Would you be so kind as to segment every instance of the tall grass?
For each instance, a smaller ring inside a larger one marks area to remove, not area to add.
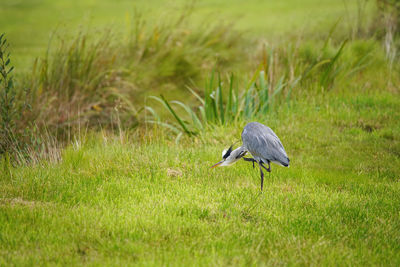
[[[13,85],[13,78],[10,73],[13,71],[14,67],[10,65],[11,62],[10,55],[7,51],[9,45],[3,33],[0,36],[0,104],[0,154],[8,153],[11,148],[11,144],[10,143],[13,138],[13,134],[16,122],[17,112],[16,104],[15,100],[16,92]]]
[[[240,36],[229,25],[209,24],[199,28],[190,28],[190,13],[186,9],[179,18],[163,18],[151,24],[137,12],[131,21],[127,22],[129,31],[118,33],[113,29],[92,33],[88,30],[83,30],[70,41],[62,37],[57,41],[52,41],[45,56],[35,61],[31,72],[20,79],[19,88],[31,88],[32,93],[29,99],[32,111],[26,115],[23,120],[33,122],[40,128],[45,128],[62,139],[68,139],[81,128],[102,129],[117,129],[121,124],[126,128],[135,128],[138,124],[138,112],[147,90],[160,91],[183,88],[189,81],[200,81],[203,74],[216,67],[227,71],[235,66],[244,54],[239,48],[242,44]]]
[[[26,98],[28,94],[28,90],[25,89],[18,91],[14,85],[13,68],[11,60],[11,56],[9,52],[9,44],[4,33],[0,35],[0,162],[4,167],[5,173],[9,176],[11,175],[10,168],[11,167],[10,160],[14,155],[25,148],[26,142],[26,137],[27,128],[25,124],[21,123],[21,119],[27,112],[29,108]]]
[[[314,45],[311,57],[306,51],[304,47],[296,48],[289,44],[286,49],[263,49],[261,53],[262,63],[260,63],[255,72],[246,80],[241,76],[237,77],[232,74],[221,79],[221,75],[212,72],[205,84],[203,92],[187,87],[200,105],[196,106],[176,100],[169,101],[162,95],[158,97],[154,96],[150,97],[163,107],[172,116],[173,120],[169,122],[157,113],[153,105],[145,107],[151,116],[147,119],[148,123],[161,125],[171,130],[180,136],[184,133],[190,136],[195,135],[211,125],[223,125],[256,118],[260,118],[273,111],[276,105],[283,104],[290,104],[293,92],[297,90],[297,95],[313,88],[332,89],[338,80],[347,79],[363,70],[370,64],[372,48],[368,48],[359,55],[345,58],[345,49],[348,40],[343,41],[337,48],[332,48],[328,38],[317,52]]]
[[[16,91],[23,92],[23,88],[29,88],[31,93],[25,99],[32,108],[20,118],[19,125],[30,125],[34,145],[43,148],[42,138],[36,138],[45,132],[58,140],[70,142],[83,129],[103,129],[120,132],[121,128],[132,129],[145,121],[167,127],[178,135],[186,134],[192,137],[212,124],[224,125],[263,116],[274,110],[277,105],[291,102],[293,98],[313,90],[317,92],[333,90],[338,82],[354,77],[369,66],[374,47],[361,46],[359,53],[352,52],[356,42],[333,40],[332,35],[335,25],[325,40],[309,42],[290,40],[279,46],[246,40],[228,24],[206,24],[194,28],[190,26],[190,12],[184,11],[181,17],[150,23],[137,12],[127,23],[128,32],[118,33],[113,29],[92,33],[87,29],[70,40],[62,39],[51,42],[46,56],[35,61],[31,72],[18,80]],[[143,101],[147,96],[161,93],[163,97],[150,97],[159,104],[143,106]],[[202,90],[193,85],[188,91],[184,88],[188,83],[198,84],[205,80],[206,84]],[[188,95],[198,102],[197,106],[181,100]],[[172,114],[172,120],[168,120],[165,114]],[[226,73],[237,73],[227,77]],[[176,100],[168,101],[173,96]]]
[[[148,123],[158,124],[173,130],[178,136],[181,132],[190,136],[195,135],[206,128],[209,125],[217,124],[222,125],[233,123],[239,120],[260,117],[271,111],[277,98],[281,98],[284,91],[289,95],[290,91],[299,83],[301,77],[297,77],[293,81],[289,81],[283,76],[273,84],[268,80],[265,70],[257,70],[253,77],[249,82],[249,87],[240,93],[238,88],[234,81],[234,74],[222,81],[220,76],[213,73],[206,84],[203,98],[192,89],[188,88],[201,104],[194,109],[189,105],[176,100],[168,102],[164,96],[158,97],[152,96],[151,98],[164,106],[177,122],[175,123],[167,123],[161,120],[153,108],[149,106],[145,108],[152,114],[152,118],[147,120]],[[180,113],[172,107],[172,105],[182,110],[185,114]]]
[[[244,55],[240,48],[243,44],[243,40],[240,33],[234,30],[231,24],[211,24],[207,21],[201,26],[191,27],[190,10],[185,10],[177,19],[165,18],[163,22],[155,25],[149,25],[149,22],[139,14],[135,15],[133,30],[129,36],[128,41],[128,57],[132,71],[131,75],[135,77],[135,81],[141,81],[146,84],[155,85],[160,85],[160,83],[171,83],[181,86],[185,85],[188,81],[201,77],[203,72],[216,67],[228,70],[236,67]]]
[[[381,39],[386,53],[386,57],[389,62],[389,67],[392,72],[395,60],[399,58],[398,53],[400,46],[400,0],[376,0],[378,8],[378,10],[374,23],[374,28],[377,32],[377,36]]]

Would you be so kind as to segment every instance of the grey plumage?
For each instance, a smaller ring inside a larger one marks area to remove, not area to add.
[[[249,161],[253,163],[253,168],[255,167],[255,163],[258,163],[261,177],[261,191],[263,188],[263,184],[264,176],[263,169],[270,173],[271,169],[270,163],[273,162],[283,166],[288,167],[290,161],[282,144],[278,137],[269,127],[257,122],[251,122],[245,126],[241,134],[243,145],[232,151],[233,144],[229,149],[223,151],[222,156],[223,160],[210,167],[213,168],[220,166],[229,166],[236,162],[242,158],[246,161]],[[250,153],[254,158],[245,158],[246,153]],[[264,164],[268,164],[268,168],[264,165]]]
[[[256,122],[252,122],[247,124],[244,128],[242,132],[242,137],[243,145],[244,149],[248,151],[254,158],[258,162],[269,163],[269,161],[279,164],[286,167],[289,166],[289,159],[283,146],[280,140],[276,134],[268,127],[260,123]]]

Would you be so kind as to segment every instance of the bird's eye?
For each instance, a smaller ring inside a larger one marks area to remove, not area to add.
[[[232,146],[230,146],[229,149],[225,150],[224,149],[222,156],[223,154],[223,159],[224,159],[228,158],[232,151]]]

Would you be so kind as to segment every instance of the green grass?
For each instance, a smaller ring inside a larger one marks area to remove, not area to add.
[[[172,2],[158,0],[134,3],[122,0],[115,4],[105,0],[95,1],[4,0],[0,4],[0,27],[12,45],[11,59],[16,68],[17,101],[28,101],[32,110],[22,113],[18,124],[23,126],[28,151],[20,151],[10,170],[0,154],[0,265],[158,265],[185,266],[277,265],[400,266],[400,108],[398,62],[389,67],[380,41],[370,28],[374,1],[368,1],[361,28],[357,28],[357,1],[308,0],[266,1],[198,1],[188,22],[172,24],[182,12],[183,0]],[[261,194],[259,170],[243,160],[230,167],[210,169],[211,165],[220,160],[221,151],[240,139],[242,129],[248,121],[258,121],[271,127],[281,139],[291,161],[290,169],[272,164],[272,175],[267,174]],[[160,112],[160,123],[174,123],[179,130],[197,132],[181,136],[178,143],[173,131],[146,122],[153,110]],[[134,28],[133,14],[135,6],[147,22],[146,27]],[[142,104],[145,95],[162,93],[164,101],[159,102],[149,99]],[[215,82],[202,87],[205,78],[215,67]],[[190,79],[195,81],[189,85],[200,96],[196,98],[184,89]],[[236,21],[234,30],[221,26],[220,21]],[[44,59],[31,68],[32,58],[41,55]],[[47,45],[51,40],[51,53],[44,57]],[[154,103],[167,105],[163,113]],[[234,72],[234,82],[230,84],[229,73]],[[57,31],[52,40],[48,37],[56,27]],[[21,94],[28,88],[29,99]],[[217,84],[219,71],[223,82]]]
[[[282,140],[291,160],[290,169],[273,165],[271,176],[266,177],[263,194],[259,193],[260,180],[258,171],[243,161],[227,168],[209,169],[212,164],[219,161],[221,151],[239,138],[244,122],[229,126],[216,126],[191,139],[183,138],[178,146],[165,131],[151,130],[144,137],[138,133],[122,135],[122,141],[100,134],[85,138],[81,142],[62,151],[62,159],[59,163],[43,162],[36,166],[26,166],[13,169],[13,179],[2,178],[0,184],[0,265],[70,264],[107,265],[255,265],[383,265],[396,266],[400,264],[400,170],[400,135],[399,110],[400,100],[398,96],[373,90],[367,93],[359,93],[355,87],[344,93],[330,93],[285,105],[260,120],[273,128]]]
[[[135,10],[139,10],[153,19],[168,14],[167,19],[173,14],[179,14],[187,2],[182,0],[174,1],[159,0],[149,1],[137,1],[121,0],[117,2],[106,0],[95,1],[91,0],[62,0],[58,1],[44,0],[27,0],[23,1],[3,0],[0,4],[0,29],[7,34],[12,45],[15,65],[18,72],[30,70],[33,59],[37,57],[42,57],[46,51],[51,35],[53,40],[59,36],[73,37],[80,28],[89,28],[92,32],[105,27],[114,26],[122,31],[129,30],[129,18],[133,16]],[[327,32],[332,25],[340,18],[343,32],[349,32],[357,19],[356,13],[358,0],[346,1],[346,6],[343,1],[319,0],[312,0],[260,1],[254,0],[246,1],[246,6],[240,1],[205,0],[196,2],[193,24],[204,23],[204,19],[214,22],[219,21],[235,21],[235,28],[245,31],[250,36],[261,36],[266,39],[275,41],[295,32],[302,32],[312,37],[318,32]],[[366,9],[367,15],[372,13],[373,1],[369,1]],[[363,24],[367,24],[370,17],[363,14]]]

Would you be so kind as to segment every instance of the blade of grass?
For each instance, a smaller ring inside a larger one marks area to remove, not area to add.
[[[199,100],[202,105],[206,104],[205,103],[204,99],[195,92],[194,90],[187,86],[186,88]]]
[[[247,88],[249,88],[254,85],[255,81],[256,81],[258,76],[260,72],[261,70],[262,72],[264,65],[262,61],[258,66],[252,77],[248,83],[247,86]]]
[[[148,106],[146,106],[145,109],[146,110],[150,112],[152,114],[153,118],[154,118],[158,121],[160,121],[160,117],[158,115],[154,110],[154,109]]]
[[[154,121],[151,120],[147,121],[147,123],[156,124],[169,129],[175,133],[175,134],[179,134],[183,132],[179,130],[179,129],[172,125],[171,124],[159,121]]]
[[[186,125],[175,112],[169,104],[167,100],[165,99],[163,95],[160,95],[161,99],[164,103],[167,108],[175,118],[180,126],[181,126],[185,133],[191,136],[196,133],[189,130],[188,129]]]
[[[229,84],[229,90],[228,101],[225,112],[226,112],[225,115],[227,121],[231,121],[232,117],[232,110],[233,92],[233,74],[230,75]]]
[[[325,87],[334,80],[337,75],[337,73],[332,74],[332,71],[334,67],[334,65],[341,55],[346,44],[348,40],[347,38],[345,41],[343,41],[340,47],[333,58],[330,61],[324,72],[322,73],[320,81],[320,84]]]
[[[213,110],[212,105],[213,107],[212,100],[212,99],[210,95],[212,91],[213,81],[214,75],[214,71],[212,71],[209,83],[206,82],[204,90],[204,101],[205,99],[204,107],[207,120],[208,121],[214,121]]]
[[[191,116],[194,126],[199,130],[202,130],[203,128],[203,126],[200,120],[193,110],[187,105],[179,101],[171,101],[171,103],[176,104],[183,108],[188,114],[190,116]]]
[[[220,74],[218,74],[218,80],[217,95],[217,99],[218,103],[217,109],[219,113],[219,119],[221,124],[224,124],[225,121],[224,114],[223,99],[222,84],[220,77]]]

